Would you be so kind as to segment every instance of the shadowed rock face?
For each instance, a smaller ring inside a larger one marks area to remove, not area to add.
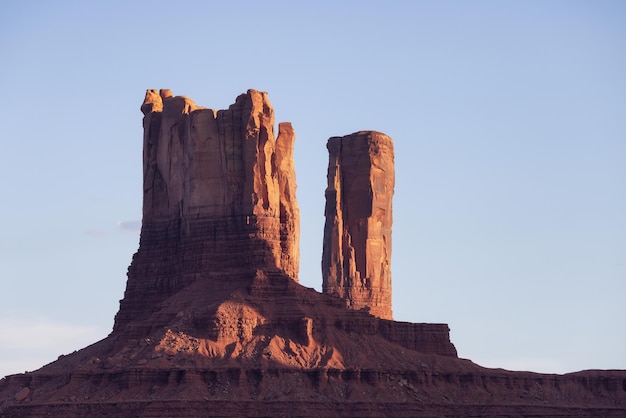
[[[375,131],[362,131],[347,136],[330,138],[327,145],[329,153],[328,184],[326,191],[326,202],[322,265],[324,292],[344,299],[351,309],[364,309],[380,318],[392,319],[391,294],[391,248],[392,202],[395,181],[393,143],[390,137]]]
[[[133,320],[144,318],[152,314],[162,301],[196,280],[219,281],[217,287],[237,287],[250,277],[249,270],[279,269],[297,282],[299,265],[299,213],[295,194],[296,184],[292,157],[295,135],[290,123],[280,123],[278,137],[274,133],[274,112],[266,93],[251,90],[239,96],[229,109],[217,111],[200,107],[184,96],[174,96],[170,90],[148,90],[141,109],[144,114],[143,195],[143,218],[140,247],[129,269],[127,288],[116,318],[114,330],[119,330]]]

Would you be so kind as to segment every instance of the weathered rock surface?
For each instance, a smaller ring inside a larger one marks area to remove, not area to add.
[[[392,203],[395,181],[393,140],[380,132],[362,131],[347,136],[330,138],[327,145],[329,153],[328,184],[326,195],[325,223],[322,260],[323,292],[343,298],[351,309],[366,309],[372,314],[385,319],[392,319],[391,292],[391,247]]]
[[[245,284],[257,269],[279,269],[297,282],[299,266],[299,214],[295,192],[295,174],[292,157],[295,135],[290,123],[280,123],[277,138],[274,133],[274,112],[266,93],[251,90],[239,96],[229,109],[216,111],[199,107],[187,97],[173,95],[170,90],[149,90],[142,106],[144,131],[143,171],[144,175],[143,218],[140,246],[129,269],[127,288],[116,318],[114,330],[119,331],[133,321],[150,317],[168,297],[197,280],[208,281],[220,288],[236,288]]]
[[[246,330],[259,314],[251,303],[256,296],[241,296],[242,300],[222,306],[222,318],[241,314],[242,321],[224,329],[223,336],[212,336],[185,329],[184,318],[173,327],[140,339],[122,341],[109,338],[59,360],[35,372],[11,376],[0,381],[0,417],[70,417],[255,416],[350,417],[354,416],[389,417],[465,417],[624,417],[626,410],[626,371],[590,371],[565,375],[546,375],[481,368],[467,360],[404,350],[373,333],[366,334],[333,327],[325,328],[304,319],[297,328],[285,323],[273,329],[269,321],[250,337]],[[273,316],[266,311],[260,315],[268,320]],[[331,315],[346,309],[330,309]],[[288,286],[298,287],[292,280]]]
[[[347,309],[344,299],[303,287],[296,281],[298,215],[292,157],[294,136],[290,124],[280,124],[278,138],[273,137],[273,113],[265,94],[251,90],[225,112],[200,108],[186,98],[150,90],[144,103],[144,215],[140,244],[129,269],[127,287],[112,333],[105,339],[32,372],[0,379],[0,417],[312,416],[319,417],[352,416],[573,416],[624,417],[626,409],[626,371],[590,371],[560,376],[486,369],[458,357],[446,324],[420,324],[397,322],[370,314],[366,309]],[[349,203],[352,193],[343,187],[343,200]]]

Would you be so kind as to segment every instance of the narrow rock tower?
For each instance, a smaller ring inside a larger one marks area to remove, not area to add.
[[[299,265],[299,214],[295,192],[295,174],[292,157],[295,135],[290,123],[280,123],[277,138],[274,133],[274,112],[266,93],[253,90],[239,96],[227,110],[213,110],[200,107],[185,96],[174,96],[170,90],[148,90],[141,109],[144,114],[143,193],[143,215],[140,245],[129,268],[127,287],[116,318],[114,332],[130,322],[148,317],[159,308],[161,303],[191,283],[202,281],[209,292],[223,292],[246,283],[260,271],[280,271],[297,281]]]
[[[328,184],[326,194],[325,223],[322,260],[323,292],[343,298],[349,307],[358,310],[364,309],[381,318],[392,319],[391,296],[391,250],[392,200],[395,182],[393,141],[388,135],[373,131],[362,131],[343,137],[331,137],[326,145],[329,151]]]

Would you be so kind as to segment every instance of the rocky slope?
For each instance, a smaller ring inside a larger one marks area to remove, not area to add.
[[[290,124],[280,124],[278,136],[274,134],[274,115],[266,94],[252,90],[240,96],[228,110],[205,109],[168,91],[148,91],[144,103],[144,209],[140,245],[129,268],[127,287],[110,336],[30,373],[8,376],[0,381],[0,417],[54,416],[73,417],[250,416],[622,416],[626,416],[626,371],[588,371],[560,376],[486,369],[458,357],[446,324],[419,324],[391,321],[389,269],[376,267],[389,265],[392,181],[393,165],[391,139],[376,132],[362,132],[349,136],[355,151],[335,153],[333,147],[344,140],[331,139],[329,172],[342,173],[340,178],[329,175],[330,211],[327,204],[328,241],[337,245],[339,237],[350,235],[348,252],[323,251],[329,266],[349,266],[341,275],[330,275],[324,280],[343,280],[351,291],[319,293],[298,283],[298,215],[292,154],[295,136]],[[361,177],[352,184],[346,171],[361,169]],[[358,151],[362,158],[352,166],[350,153]],[[364,285],[353,278],[377,277]],[[357,258],[365,257],[365,268]]]

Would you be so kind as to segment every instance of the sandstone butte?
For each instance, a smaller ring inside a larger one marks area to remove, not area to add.
[[[250,90],[226,110],[204,109],[185,97],[173,95],[169,90],[149,90],[141,109],[144,113],[143,192],[143,219],[139,248],[129,267],[127,286],[110,336],[34,371],[5,377],[0,382],[0,417],[27,417],[299,416],[482,417],[626,417],[626,370],[591,370],[562,375],[552,375],[484,368],[458,356],[446,325],[392,321],[390,259],[394,171],[392,138],[370,130],[330,139],[325,229],[322,256],[322,294],[298,284],[299,212],[295,196],[295,176],[293,160],[294,131],[289,123],[280,123],[276,134],[274,114],[266,93]]]

